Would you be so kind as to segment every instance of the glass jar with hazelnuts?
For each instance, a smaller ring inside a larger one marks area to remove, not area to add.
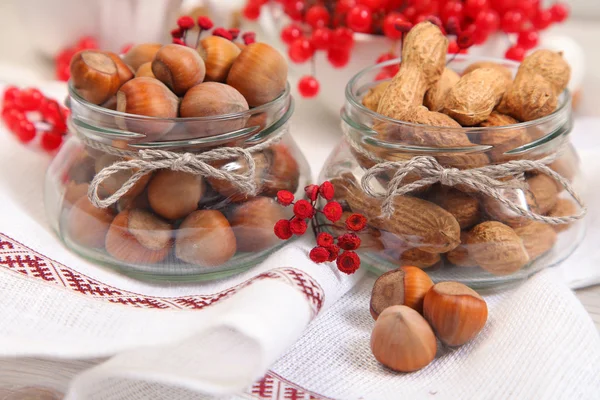
[[[273,227],[278,220],[293,216],[274,199],[280,189],[298,193],[309,183],[310,175],[307,163],[289,134],[289,119],[294,111],[288,83],[286,60],[268,44],[260,43],[237,44],[225,37],[214,35],[199,41],[198,49],[181,44],[139,44],[123,56],[100,51],[82,51],[72,60],[68,104],[71,111],[68,123],[73,135],[60,150],[48,172],[46,182],[46,209],[54,229],[69,248],[90,260],[100,262],[133,276],[151,279],[199,280],[220,278],[251,266],[284,243],[275,236]]]
[[[344,138],[324,166],[320,179],[331,181],[335,188],[336,198],[348,213],[360,213],[366,216],[369,225],[361,234],[361,257],[364,263],[381,272],[407,265],[424,268],[434,281],[458,281],[477,288],[512,283],[565,259],[579,245],[584,233],[586,208],[576,189],[582,185],[578,157],[568,138],[573,124],[570,93],[566,89],[571,69],[559,53],[538,49],[520,63],[462,55],[446,59],[447,40],[435,25],[424,21],[412,29],[404,39],[402,59],[387,61],[360,72],[347,84],[345,105],[342,113]],[[384,70],[399,66],[399,72],[391,79],[377,82],[376,77]],[[322,220],[321,229],[334,231],[340,227]]]

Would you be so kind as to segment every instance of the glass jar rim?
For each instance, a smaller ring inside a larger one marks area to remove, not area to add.
[[[465,133],[484,130],[489,131],[499,131],[533,127],[542,124],[551,120],[562,113],[571,106],[571,93],[567,88],[561,94],[562,100],[553,112],[541,118],[510,125],[489,127],[437,127],[423,124],[407,122],[384,116],[364,106],[356,94],[360,80],[370,73],[377,70],[387,67],[397,65],[401,62],[401,57],[394,59],[390,60],[365,68],[352,77],[346,86],[345,93],[346,100],[352,107],[369,116],[390,124],[414,128],[426,128],[429,130],[440,130],[452,132],[460,132]],[[491,57],[467,55],[462,55],[458,54],[453,60],[459,61],[482,62],[492,62],[505,65],[516,69],[521,63],[510,60]]]
[[[89,102],[80,96],[72,84],[71,80],[68,81],[68,91],[69,97],[75,100],[91,110],[98,113],[108,116],[136,120],[153,122],[176,122],[180,123],[191,122],[217,122],[250,117],[259,113],[267,111],[275,105],[291,97],[291,89],[287,81],[284,91],[276,98],[269,102],[242,112],[225,114],[216,116],[194,117],[184,117],[166,118],[140,115],[122,112],[103,107],[99,105]]]

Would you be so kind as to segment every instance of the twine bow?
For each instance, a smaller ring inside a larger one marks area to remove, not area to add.
[[[526,160],[514,160],[501,164],[463,170],[455,168],[445,168],[432,156],[417,156],[407,161],[389,162],[382,162],[370,168],[362,178],[361,185],[364,191],[372,197],[383,197],[382,212],[388,219],[393,214],[394,208],[393,201],[396,196],[400,196],[425,186],[439,182],[444,185],[451,186],[463,185],[467,187],[497,200],[508,209],[516,214],[531,220],[555,225],[571,223],[584,217],[587,211],[585,204],[566,179],[546,165],[555,160],[558,155],[554,154],[536,161]],[[580,212],[576,215],[560,217],[551,217],[538,214],[522,207],[514,201],[505,196],[502,189],[509,188],[525,188],[522,182],[506,182],[499,179],[509,176],[518,176],[522,177],[525,172],[534,170],[543,173],[551,177],[567,191],[576,201],[581,208]],[[378,194],[372,187],[370,183],[378,174],[394,170],[394,175],[388,184],[385,195]],[[402,183],[408,174],[416,174],[420,179],[410,183]]]

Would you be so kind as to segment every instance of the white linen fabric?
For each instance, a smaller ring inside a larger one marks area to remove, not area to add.
[[[43,206],[44,173],[51,158],[17,143],[5,130],[0,130],[0,395],[43,387],[54,398],[103,400],[237,398],[284,399],[337,398],[342,399],[455,398],[593,398],[600,390],[600,339],[588,315],[563,282],[581,286],[598,279],[598,252],[591,228],[585,242],[564,266],[536,275],[517,288],[485,296],[490,308],[490,320],[479,338],[457,350],[440,349],[440,357],[423,371],[407,375],[391,373],[378,365],[369,353],[369,335],[372,323],[368,311],[368,298],[374,277],[362,271],[348,278],[330,265],[315,265],[306,256],[312,244],[309,238],[293,242],[251,270],[227,279],[206,283],[176,284],[154,284],[137,281],[97,266],[65,250],[48,225]],[[336,129],[337,122],[314,118],[319,111],[298,110],[291,128],[316,172],[335,139],[321,134]],[[599,141],[587,144],[582,157],[589,176],[600,174],[600,163],[592,161],[600,152]],[[586,198],[600,197],[600,190],[591,186]],[[599,218],[594,204],[590,202],[591,220]],[[599,121],[587,121],[587,129],[600,127]],[[315,139],[329,147],[314,147]]]

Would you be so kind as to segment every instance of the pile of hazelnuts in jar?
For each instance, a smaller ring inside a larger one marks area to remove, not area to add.
[[[275,199],[278,190],[286,190],[295,193],[305,179],[303,159],[298,158],[295,147],[284,139],[251,154],[255,165],[256,194],[249,195],[229,180],[170,169],[159,169],[143,176],[114,204],[106,208],[96,207],[87,195],[92,181],[103,169],[129,158],[87,147],[68,167],[62,207],[61,230],[66,241],[82,252],[118,265],[145,265],[192,266],[213,270],[225,264],[236,266],[237,259],[266,252],[283,243],[274,234],[273,227],[278,220],[289,217]],[[253,114],[252,109],[267,110],[268,105],[286,94],[287,66],[285,59],[272,46],[251,40],[239,44],[229,38],[213,34],[198,41],[196,49],[181,42],[169,44],[147,43],[135,45],[123,56],[104,51],[87,50],[76,53],[71,62],[71,86],[76,94],[89,103],[117,111],[114,118],[129,131],[138,132],[127,118],[137,116],[152,117],[157,126],[199,121],[187,138],[218,136],[211,131],[210,117],[217,122],[241,115],[225,132],[259,125],[253,134],[264,130],[267,111]],[[136,172],[122,170],[101,182],[97,192],[100,198],[110,197]],[[209,162],[213,168],[244,173],[249,166],[236,158]],[[157,140],[172,139],[167,128],[152,132],[139,132]],[[111,147],[132,151],[131,142],[113,139]],[[224,143],[216,140],[208,149],[218,147]]]

